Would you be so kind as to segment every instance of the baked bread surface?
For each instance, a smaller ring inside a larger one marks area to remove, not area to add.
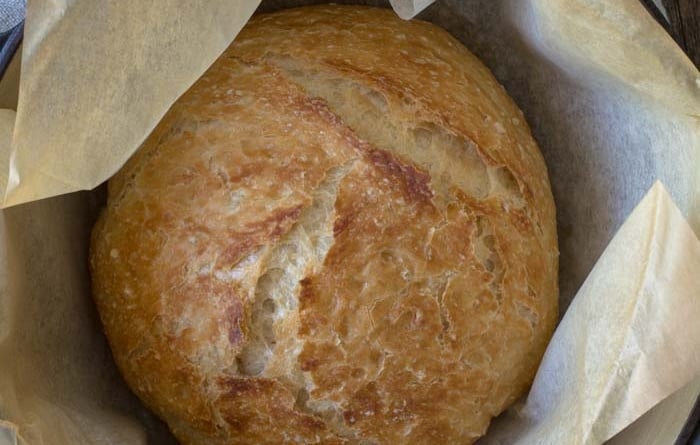
[[[455,39],[430,23],[399,20],[391,11],[366,7],[320,6],[255,16],[215,64],[178,100],[136,154],[110,181],[108,204],[92,233],[91,263],[94,297],[117,365],[136,394],[165,421],[182,444],[470,444],[485,432],[490,420],[526,391],[557,319],[557,251],[554,206],[545,165],[520,111],[485,67]]]

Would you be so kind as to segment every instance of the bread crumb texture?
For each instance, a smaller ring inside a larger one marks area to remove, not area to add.
[[[485,432],[490,420],[527,390],[555,323],[557,311],[557,257],[555,211],[544,162],[518,109],[485,67],[447,32],[422,21],[401,22],[391,11],[366,7],[320,6],[255,16],[215,64],[180,98],[134,156],[109,183],[109,202],[94,230],[90,254],[94,295],[116,362],[135,393],[167,423],[183,445],[286,444],[470,444]]]

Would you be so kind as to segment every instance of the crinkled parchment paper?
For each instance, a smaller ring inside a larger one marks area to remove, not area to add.
[[[700,245],[695,234],[700,233],[700,98],[698,72],[636,0],[439,0],[418,15],[445,28],[462,41],[489,66],[523,110],[548,164],[557,206],[561,256],[561,304],[563,316],[528,397],[495,421],[482,444],[597,444],[605,441],[617,445],[673,443],[700,389]],[[0,443],[41,445],[174,443],[164,427],[127,391],[112,362],[90,298],[87,265],[88,234],[102,200],[99,192],[78,192],[43,200],[35,200],[96,187],[116,171],[138,146],[177,97],[188,88],[226,46],[255,9],[259,1],[126,0],[115,2],[37,0],[29,3],[17,113],[0,110],[0,184],[5,185],[5,208],[0,227],[4,234],[0,249],[0,420]],[[430,1],[391,1],[401,16],[412,15]],[[261,10],[321,2],[265,0]],[[389,6],[389,1],[339,1]]]

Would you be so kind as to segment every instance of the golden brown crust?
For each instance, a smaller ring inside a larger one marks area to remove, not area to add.
[[[109,204],[92,233],[91,265],[95,299],[118,365],[134,391],[164,419],[183,444],[394,444],[471,443],[485,431],[488,422],[527,389],[552,330],[557,312],[557,252],[553,202],[544,163],[521,114],[485,67],[444,31],[423,22],[402,22],[389,11],[362,7],[323,6],[291,10],[254,17],[227,51],[174,106],[128,164],[110,181]]]

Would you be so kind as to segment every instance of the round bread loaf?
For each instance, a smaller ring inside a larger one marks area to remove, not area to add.
[[[116,363],[134,392],[169,425],[176,437],[186,445],[281,444],[470,444],[485,432],[490,420],[523,394],[530,384],[557,317],[557,251],[554,206],[545,165],[520,111],[485,67],[455,39],[430,23],[399,20],[390,10],[323,5],[255,16],[215,64],[178,100],[136,154],[110,181],[108,204],[93,232],[91,259],[94,295]]]

